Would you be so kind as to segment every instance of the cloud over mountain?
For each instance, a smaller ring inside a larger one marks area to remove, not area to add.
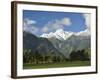
[[[85,20],[85,24],[87,29],[90,30],[90,28],[91,16],[90,14],[83,14]]]
[[[45,32],[54,31],[58,29],[61,29],[62,27],[62,29],[66,26],[70,26],[72,23],[70,19],[70,18],[65,17],[59,20],[57,19],[49,22],[43,27],[42,32]]]
[[[23,24],[23,30],[27,32],[29,32],[33,34],[37,33],[39,29],[34,25],[37,23],[35,20],[30,20],[32,19],[25,18]]]
[[[50,34],[48,33],[52,34],[51,33],[56,31],[57,30],[61,29],[68,32],[67,29],[68,27],[69,29],[71,25],[71,30],[73,25],[75,27],[73,24],[73,20],[71,18],[67,17],[64,17],[59,19],[56,18],[52,20],[46,21],[45,24],[40,26],[41,25],[36,25],[40,23],[40,22],[33,19],[28,18],[24,18],[23,23],[23,30],[31,33],[37,35],[41,36],[41,35],[45,33]],[[85,25],[84,26],[88,32],[89,34],[90,32],[90,19],[91,15],[86,13],[84,14],[82,14],[83,20],[84,18],[84,23]],[[81,31],[77,31],[80,33],[84,32],[86,30],[79,30]],[[71,31],[69,32],[74,32],[74,29]]]

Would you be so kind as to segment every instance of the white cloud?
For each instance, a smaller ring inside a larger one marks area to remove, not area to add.
[[[27,18],[23,20],[25,21],[24,22],[28,23],[27,24],[27,25],[36,24],[36,22],[37,21],[33,20]]]
[[[64,18],[61,20],[61,24],[68,26],[71,25],[71,21],[70,18]]]
[[[23,30],[29,32],[33,34],[37,33],[39,29],[35,26],[33,25],[37,23],[36,22],[35,20],[31,20],[27,18],[25,20],[24,18],[23,26]]]
[[[64,26],[70,26],[71,25],[71,21],[70,18],[64,17],[66,18],[62,18],[61,20],[56,20],[48,22],[44,27],[43,26],[42,32],[54,31],[58,29],[61,29],[62,28],[63,30]]]
[[[42,30],[42,32],[48,32],[49,30],[49,28],[47,27],[43,27]]]
[[[90,24],[91,16],[90,14],[83,14],[85,20],[85,24],[87,29],[90,30],[90,26],[91,28]]]
[[[37,28],[33,26],[34,27],[29,28],[28,31],[34,34],[38,32],[38,28]]]

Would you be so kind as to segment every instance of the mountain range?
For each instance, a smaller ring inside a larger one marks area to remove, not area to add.
[[[39,37],[38,37],[31,33],[24,31],[23,34],[23,48],[26,49],[30,49],[34,52],[33,53],[36,51],[38,51],[39,54],[45,55],[49,53],[53,54],[57,56],[68,58],[69,58],[70,53],[74,50],[75,51],[79,50],[86,49],[90,48],[90,44],[91,40],[90,32],[87,30],[86,30],[79,32],[75,33],[77,32],[71,32],[65,31],[62,29],[60,29],[55,32],[51,32],[47,34],[45,33],[43,34]]]
[[[24,30],[23,35],[23,48],[26,49],[31,49],[33,53],[34,54],[37,50],[39,54],[43,55],[52,54],[56,56],[64,57],[64,55],[59,52],[52,44],[48,39],[40,37],[36,37],[36,36],[28,32],[25,32]]]
[[[57,39],[62,40],[66,40],[73,35],[76,36],[84,36],[82,37],[86,36],[90,36],[90,31],[87,29],[83,31],[77,32],[69,32],[71,31],[67,32],[69,31],[64,31],[63,29],[59,29],[57,30],[53,33],[54,32],[51,32],[48,34],[45,33],[40,36],[46,38],[50,38],[55,37]]]
[[[52,32],[48,34],[42,34],[41,37],[47,38],[54,46],[57,50],[58,50],[67,58],[69,58],[70,53],[74,50],[79,50],[91,48],[90,47],[91,38],[89,30],[86,29],[86,30],[79,32],[75,33],[77,32],[69,32],[62,30],[64,29],[60,29],[55,32],[54,33]]]

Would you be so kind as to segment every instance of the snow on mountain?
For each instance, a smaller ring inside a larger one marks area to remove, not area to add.
[[[69,58],[70,54],[73,50],[77,50],[88,49],[90,48],[91,41],[90,30],[86,29],[84,31],[76,32],[64,31],[63,29],[59,29],[54,32],[50,32],[49,34],[44,33],[46,34],[41,35],[41,37],[47,38],[54,46],[57,50],[63,54],[66,58]]]
[[[45,33],[41,35],[41,37],[50,38],[54,37],[60,40],[66,40],[73,35],[78,36],[89,36],[90,35],[90,31],[87,29],[83,31],[78,32],[76,33],[77,32],[64,31],[63,29],[60,29],[56,30],[53,34],[53,32],[48,33],[50,34]]]
[[[79,36],[89,36],[90,34],[90,32],[87,28],[86,30],[78,32],[76,35]]]

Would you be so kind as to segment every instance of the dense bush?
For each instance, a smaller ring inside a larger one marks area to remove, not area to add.
[[[72,51],[70,55],[70,60],[81,60],[82,61],[89,60],[89,53],[87,52],[83,49],[84,50]]]
[[[50,63],[62,62],[69,61],[73,61],[78,60],[83,61],[91,59],[90,58],[90,54],[88,53],[90,53],[87,49],[87,51],[83,49],[83,50],[72,51],[70,54],[70,55],[69,59],[68,59],[64,57],[58,56],[53,53],[43,54],[41,54],[37,51],[34,52],[30,49],[24,49],[23,52],[23,62],[28,64],[32,63],[30,64],[37,64]]]

